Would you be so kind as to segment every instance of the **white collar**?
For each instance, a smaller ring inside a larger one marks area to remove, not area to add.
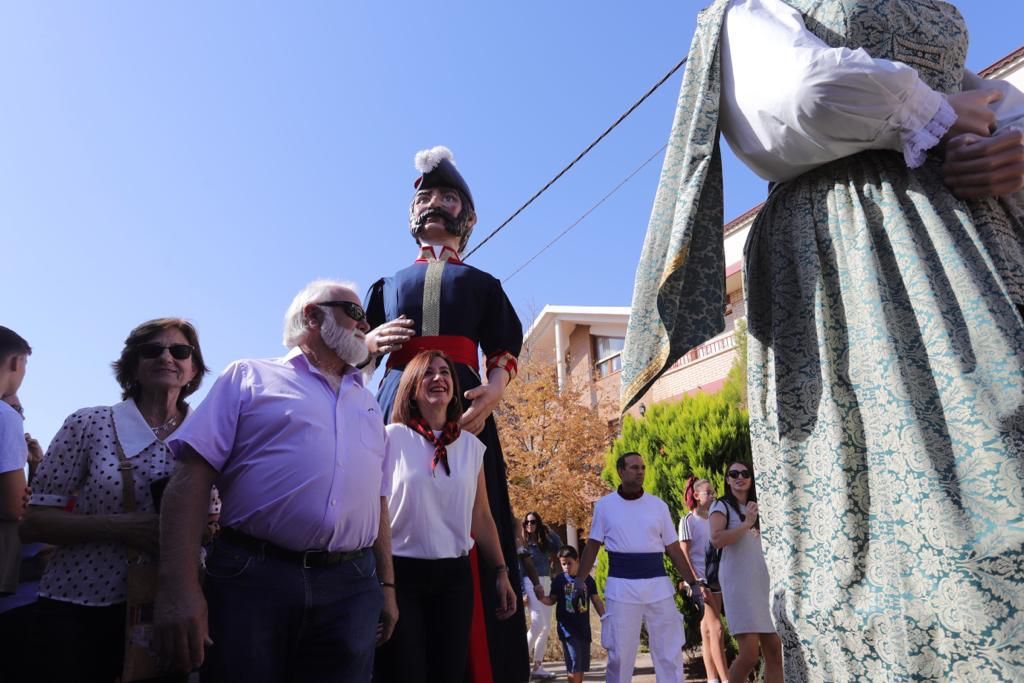
[[[132,458],[139,454],[153,443],[159,440],[138,409],[133,399],[128,399],[111,407],[118,440],[124,452],[126,458]],[[186,413],[186,418],[192,412],[190,407]]]

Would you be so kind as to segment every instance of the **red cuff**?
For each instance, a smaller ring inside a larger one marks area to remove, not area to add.
[[[487,357],[486,368],[488,372],[492,369],[499,368],[506,370],[509,375],[509,382],[517,376],[518,368],[517,358],[509,352],[499,351]]]

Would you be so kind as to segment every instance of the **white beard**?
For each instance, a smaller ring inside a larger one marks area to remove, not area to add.
[[[320,331],[323,342],[336,353],[340,359],[350,365],[357,366],[367,359],[369,352],[364,340],[359,338],[353,330],[348,330],[337,324],[329,312],[322,321]]]

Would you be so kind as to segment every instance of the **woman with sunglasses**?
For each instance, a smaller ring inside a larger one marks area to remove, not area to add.
[[[770,582],[761,542],[756,489],[751,468],[747,463],[734,462],[728,467],[725,494],[711,506],[710,517],[711,545],[722,550],[719,571],[719,578],[730,631],[738,642],[739,653],[729,669],[728,680],[732,683],[743,683],[759,659],[759,653],[765,657],[765,683],[782,683],[782,647],[770,611]]]
[[[391,639],[380,648],[375,659],[374,681],[389,683],[461,683],[465,677],[473,612],[482,608],[474,603],[471,550],[478,545],[481,561],[495,568],[480,590],[495,596],[497,619],[505,620],[517,611],[516,596],[505,567],[496,525],[491,514],[483,471],[484,445],[475,435],[459,428],[462,411],[457,372],[453,362],[441,351],[421,351],[407,364],[398,387],[387,435],[386,467],[394,472],[388,502],[395,584],[384,588],[396,590],[399,618]]]
[[[547,527],[538,512],[530,512],[524,517],[523,524],[525,546],[537,571],[540,585],[545,595],[550,591],[552,573],[560,571],[557,553],[562,544],[560,537]],[[524,595],[529,617],[529,628],[527,636],[529,651],[533,659],[531,678],[543,680],[553,678],[553,674],[544,669],[542,665],[550,628],[553,605],[547,605],[539,601],[535,586],[522,569]]]
[[[39,680],[114,681],[120,677],[124,653],[128,562],[141,555],[144,561],[153,561],[158,549],[158,511],[151,485],[170,476],[174,460],[164,441],[185,421],[189,408],[185,398],[196,391],[206,371],[195,328],[182,318],[160,318],[143,323],[130,332],[113,370],[124,399],[116,405],[84,408],[70,415],[52,441],[32,483],[30,506],[21,528],[22,540],[52,544],[57,546],[40,582],[35,641],[40,649],[32,669]],[[71,511],[65,510],[74,495],[76,502]],[[125,490],[130,491],[128,504],[126,512]],[[123,468],[130,468],[130,477],[123,475]]]

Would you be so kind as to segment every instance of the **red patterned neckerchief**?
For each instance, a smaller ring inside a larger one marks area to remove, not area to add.
[[[443,465],[446,474],[450,477],[451,473],[447,455],[446,445],[450,444],[458,438],[461,430],[457,422],[452,421],[446,422],[439,437],[436,437],[429,424],[421,417],[415,417],[407,425],[425,438],[431,444],[435,446],[432,468],[432,475],[436,477],[436,468],[439,462]]]

